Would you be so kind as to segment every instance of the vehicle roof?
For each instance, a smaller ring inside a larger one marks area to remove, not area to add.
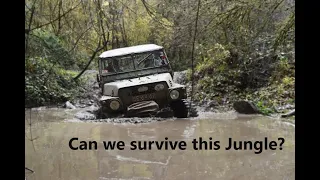
[[[140,45],[128,47],[114,49],[103,52],[99,57],[102,58],[106,58],[111,57],[120,56],[137,53],[141,53],[151,51],[163,49],[163,47],[155,44],[143,44],[145,45]]]

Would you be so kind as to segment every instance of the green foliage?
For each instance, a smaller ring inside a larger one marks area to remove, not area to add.
[[[267,107],[263,102],[264,101],[258,101],[256,104],[257,107],[262,114],[266,115],[270,115],[270,114],[275,112],[269,108],[268,109],[268,105]]]
[[[192,77],[192,70],[191,69],[187,69],[186,76],[187,80],[190,81],[191,81]]]
[[[280,59],[276,62],[276,66],[273,74],[271,78],[272,81],[280,81],[287,76],[294,77],[294,67],[293,65],[289,63],[289,59],[285,56],[280,55],[278,59]],[[288,78],[290,77],[286,77]]]
[[[63,41],[58,37],[52,33],[51,33],[47,31],[39,30],[35,30],[30,38],[31,43],[30,46],[31,49],[28,55],[32,57],[32,56],[37,57],[43,56],[44,57],[49,61],[55,64],[58,64],[66,68],[75,68],[74,63],[75,61],[76,63],[75,57],[70,54],[65,46]]]
[[[295,80],[295,78],[293,77],[289,77],[287,76],[283,78],[282,81],[283,85],[286,86],[294,86]]]
[[[150,31],[150,35],[148,39],[149,40],[144,43],[150,42],[156,44],[160,44],[166,48],[167,50],[170,46],[170,42],[172,41],[173,31],[173,29],[169,26],[172,26],[172,23],[166,19],[162,18],[161,23],[162,21],[165,25],[160,26],[158,22],[154,21],[153,20],[149,21]]]
[[[230,53],[225,47],[220,44],[215,44],[212,48],[208,49],[204,54],[204,58],[203,61],[199,62],[197,66],[196,67],[197,72],[202,73],[206,73],[206,71],[214,70],[219,72],[223,72],[225,70],[226,66],[226,59],[230,57]]]
[[[25,28],[31,32],[26,33],[26,56],[25,63],[27,99],[28,103],[43,104],[49,102],[56,102],[71,98],[80,86],[71,80],[76,75],[75,71],[82,70],[97,47],[99,42],[106,47],[96,54],[98,55],[102,50],[134,45],[152,43],[164,46],[169,59],[174,70],[184,70],[191,67],[191,53],[196,11],[197,0],[180,1],[176,0],[164,1],[133,1],[129,0],[115,1],[73,1],[69,0],[61,1],[33,1],[27,0],[25,8]],[[294,37],[294,5],[282,0],[268,1],[255,0],[251,1],[219,1],[210,0],[203,2],[200,11],[194,56],[196,85],[202,90],[195,96],[211,99],[223,97],[227,94],[238,94],[240,98],[255,91],[259,93],[250,97],[264,102],[264,106],[274,106],[280,103],[269,100],[279,96],[283,100],[291,102],[294,96]],[[97,57],[89,68],[97,68]],[[187,78],[191,81],[191,70],[187,70]],[[273,87],[269,90],[266,86]],[[278,55],[275,59],[272,55]]]
[[[48,61],[48,59],[36,57],[37,58],[30,58],[25,65],[26,73],[25,80],[26,84],[25,91],[26,98],[25,101],[25,105],[29,106],[38,105],[44,105],[52,103],[60,103],[71,99],[78,93],[79,89],[79,85],[81,82],[76,83],[72,79],[77,73],[77,72],[65,70],[65,69],[58,65],[55,65]]]
[[[143,44],[147,43],[148,36],[150,35],[151,31],[150,32],[150,27],[148,21],[149,23],[149,17],[148,19],[144,17],[138,17],[132,27],[133,28],[128,29],[128,35],[129,41],[130,41],[132,45],[136,45]]]

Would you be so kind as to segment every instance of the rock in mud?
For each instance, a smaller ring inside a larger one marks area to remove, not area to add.
[[[233,107],[238,113],[243,114],[260,114],[260,112],[256,106],[255,107],[254,103],[247,101],[238,101],[233,104]]]
[[[288,109],[293,109],[296,107],[292,106],[294,105],[289,104],[276,108],[276,110],[281,112],[282,111]]]
[[[92,113],[96,113],[99,109],[99,107],[97,105],[93,105],[88,108],[87,112]]]
[[[95,120],[96,118],[96,116],[95,115],[91,113],[86,111],[84,111],[76,113],[75,118],[82,120]]]
[[[217,101],[213,100],[208,103],[208,107],[214,107],[219,106],[219,103]]]
[[[76,109],[76,107],[68,101],[67,101],[64,106],[64,108],[71,109]]]

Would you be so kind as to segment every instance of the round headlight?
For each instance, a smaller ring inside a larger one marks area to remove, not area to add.
[[[179,98],[179,91],[175,90],[172,90],[170,93],[171,100],[172,98],[174,100]]]
[[[120,105],[119,101],[115,100],[112,100],[110,103],[110,108],[113,110],[118,110],[120,106]]]
[[[164,85],[162,84],[157,84],[154,89],[157,91],[159,91],[163,89],[164,89]]]

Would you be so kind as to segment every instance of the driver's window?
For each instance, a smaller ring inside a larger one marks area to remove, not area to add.
[[[138,69],[142,69],[150,66],[150,64],[152,68],[153,65],[153,58],[151,53],[145,53],[141,54],[136,54],[134,57],[135,61],[135,65],[137,68]],[[151,60],[152,62],[150,62]]]
[[[164,53],[162,51],[158,52],[160,51],[157,52],[156,51],[154,55],[155,59],[154,57],[155,62],[155,66],[157,67],[167,65],[166,57]]]
[[[112,60],[110,59],[106,59],[108,60],[104,60],[103,63],[103,68],[102,72],[105,73],[110,73],[115,72],[115,70],[112,64]]]
[[[142,69],[147,68],[158,67],[163,66],[168,64],[166,58],[166,57],[163,51],[155,51],[153,52],[144,53],[140,54],[137,54],[134,56],[135,62],[137,69]]]
[[[144,68],[147,68],[154,67],[154,54],[151,54],[151,55],[147,57],[147,58],[144,62]]]

